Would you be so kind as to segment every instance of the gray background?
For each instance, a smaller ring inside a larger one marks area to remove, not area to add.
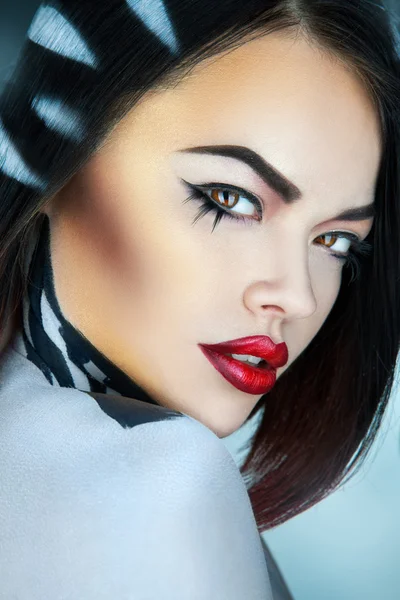
[[[344,489],[333,494],[319,504],[272,531],[267,532],[264,536],[296,600],[400,600],[400,454],[399,441],[400,419],[400,391],[398,386],[393,394],[383,427],[365,468]],[[35,0],[0,0],[0,88],[12,70],[27,29],[39,2]],[[242,443],[247,440],[256,424],[255,420],[224,440],[239,465],[243,456],[239,449]],[[400,0],[387,0],[387,6],[400,13]]]

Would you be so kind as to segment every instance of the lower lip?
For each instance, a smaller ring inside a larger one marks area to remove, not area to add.
[[[202,351],[210,362],[223,377],[236,388],[246,393],[257,395],[264,394],[270,391],[275,384],[276,380],[276,369],[269,366],[262,368],[254,367],[226,355],[215,352],[204,348],[200,345]]]

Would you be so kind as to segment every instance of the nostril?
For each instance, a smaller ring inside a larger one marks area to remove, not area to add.
[[[265,310],[271,310],[271,309],[275,311],[279,314],[281,314],[285,311],[282,308],[276,305],[262,305],[262,307],[261,308]]]

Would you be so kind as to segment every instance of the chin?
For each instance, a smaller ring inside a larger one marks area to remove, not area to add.
[[[225,414],[225,418],[222,420],[211,417],[207,418],[206,417],[198,418],[202,423],[217,435],[220,439],[227,437],[239,429],[243,424],[245,420],[245,417],[235,421],[235,422],[230,421]]]

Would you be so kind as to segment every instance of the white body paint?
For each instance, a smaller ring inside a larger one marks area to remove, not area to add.
[[[60,333],[61,324],[56,317],[49,304],[48,300],[44,291],[41,293],[41,300],[40,304],[42,317],[45,329],[54,341],[63,354],[66,361],[67,361],[70,374],[73,380],[74,387],[83,391],[90,391],[90,387],[87,379],[80,369],[70,360],[66,358],[68,355],[66,345]]]

